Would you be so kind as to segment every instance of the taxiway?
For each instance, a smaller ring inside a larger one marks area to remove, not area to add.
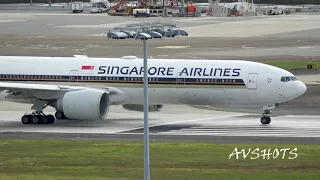
[[[286,60],[292,61],[299,60],[319,60],[320,43],[319,39],[320,27],[319,23],[320,17],[320,13],[295,13],[291,15],[275,16],[235,17],[217,17],[161,18],[157,17],[151,18],[115,17],[102,14],[44,13],[20,12],[0,11],[0,54],[5,55],[16,55],[65,56],[72,56],[75,54],[83,54],[93,57],[118,57],[130,54],[138,57],[142,57],[142,43],[132,40],[108,40],[106,36],[107,32],[117,26],[132,25],[142,23],[172,23],[189,33],[189,37],[169,38],[165,38],[161,40],[153,40],[149,41],[149,55],[155,58],[220,59],[273,60],[271,61]]]

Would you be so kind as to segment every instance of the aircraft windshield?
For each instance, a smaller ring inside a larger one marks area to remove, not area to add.
[[[281,81],[284,82],[293,81],[297,81],[297,78],[293,76],[289,76],[285,77],[281,77]]]

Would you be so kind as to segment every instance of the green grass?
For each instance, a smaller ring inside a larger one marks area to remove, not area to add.
[[[318,64],[320,68],[320,61],[261,61],[261,63],[267,64],[281,68],[287,70],[294,70],[307,69],[307,65],[310,64]]]
[[[250,180],[261,180],[278,179],[285,180],[308,179],[317,179],[320,175],[319,171],[320,167],[320,146],[273,145],[225,145],[190,143],[150,143],[150,154],[151,180],[212,180],[216,179],[237,180],[243,179]],[[6,180],[13,179],[48,180],[53,179],[58,180],[63,179],[82,180],[86,179],[95,180],[105,179],[110,180],[139,180],[143,179],[143,143],[115,142],[60,141],[11,140],[0,140],[0,180]],[[297,148],[297,158],[291,160],[287,157],[294,157],[287,152],[284,160],[281,153],[276,159],[271,158],[268,160],[261,157],[254,160],[249,158],[257,156],[252,154],[245,158],[236,159],[235,156],[229,160],[229,156],[236,147],[240,150],[243,149],[254,148],[266,149],[271,148],[272,153],[274,149],[289,148]]]

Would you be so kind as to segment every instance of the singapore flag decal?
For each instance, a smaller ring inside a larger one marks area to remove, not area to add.
[[[82,66],[81,71],[81,73],[86,74],[88,74],[89,72],[89,74],[93,73],[94,67],[95,66]]]

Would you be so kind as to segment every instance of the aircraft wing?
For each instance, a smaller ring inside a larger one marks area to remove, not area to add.
[[[65,93],[69,91],[79,90],[84,89],[92,89],[94,88],[79,86],[65,86],[55,85],[43,84],[21,83],[12,83],[0,82],[0,92],[5,91],[11,95],[7,96],[10,98],[17,99],[28,99],[35,98],[41,100],[54,100],[60,97]],[[108,87],[98,88],[99,87],[93,89],[99,89],[107,92],[111,95],[116,94],[122,94],[123,92],[119,89],[112,87]]]
[[[57,85],[38,84],[20,83],[8,83],[0,82],[0,89],[4,90],[19,91],[36,90],[56,91],[57,91],[61,90],[59,86]]]

